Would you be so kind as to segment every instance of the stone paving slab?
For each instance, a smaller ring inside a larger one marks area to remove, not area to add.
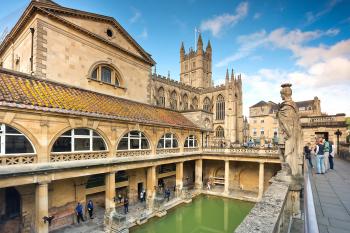
[[[335,158],[335,170],[330,170],[325,174],[315,174],[315,167],[312,171],[311,179],[312,181],[312,186],[317,218],[320,233],[350,233],[350,162]]]

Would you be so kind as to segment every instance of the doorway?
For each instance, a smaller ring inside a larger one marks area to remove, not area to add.
[[[327,141],[329,137],[329,132],[315,132],[315,135],[316,139],[320,138],[321,137],[326,139]]]
[[[144,189],[143,184],[143,182],[139,182],[141,183],[138,183],[138,187],[137,191],[138,195],[138,199],[140,200],[140,194],[143,190]]]
[[[12,188],[6,188],[5,193],[6,206],[5,210],[5,214],[6,218],[12,219],[13,218],[20,217],[21,211],[21,204],[20,195],[16,189],[11,187]]]

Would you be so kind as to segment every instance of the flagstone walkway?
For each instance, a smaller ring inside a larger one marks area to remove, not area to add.
[[[334,166],[335,170],[330,170],[325,174],[315,174],[315,168],[313,169],[311,179],[312,177],[312,187],[317,218],[320,233],[350,233],[350,162],[339,159],[335,159]]]

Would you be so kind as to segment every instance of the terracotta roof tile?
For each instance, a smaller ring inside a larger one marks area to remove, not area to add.
[[[3,69],[0,69],[0,105],[19,108],[32,109],[43,111],[74,114],[113,119],[125,120],[137,122],[188,128],[199,128],[188,119],[178,112],[165,109],[124,99],[69,86],[50,81],[38,79],[19,73]]]

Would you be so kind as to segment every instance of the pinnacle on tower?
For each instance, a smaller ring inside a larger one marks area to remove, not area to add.
[[[185,51],[184,44],[182,41],[180,49],[180,60],[184,60],[185,55]]]
[[[229,72],[227,67],[226,74],[226,80],[225,80],[227,84],[229,81]]]
[[[202,53],[203,51],[203,43],[202,38],[200,33],[198,38],[197,45],[197,53]]]
[[[234,81],[234,72],[232,68],[231,73],[231,82]]]
[[[208,40],[208,43],[206,48],[206,52],[210,52],[211,54],[212,50],[210,40]]]

